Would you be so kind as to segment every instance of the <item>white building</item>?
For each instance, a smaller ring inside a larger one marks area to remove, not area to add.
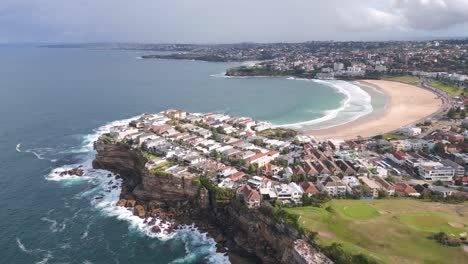
[[[403,128],[402,127],[401,132],[404,134],[408,136],[416,136],[421,134],[422,133],[422,129],[419,127],[405,127],[407,128]]]
[[[344,68],[344,64],[339,62],[335,62],[337,63],[334,63],[334,67],[333,68],[335,72],[338,72],[343,70]]]
[[[320,190],[327,192],[330,196],[342,195],[346,194],[347,189],[347,185],[342,182],[337,176],[326,176],[322,181],[318,181],[317,187],[318,186]]]
[[[429,161],[430,162],[424,162],[419,165],[418,168],[419,175],[428,181],[452,181],[455,172],[453,167],[448,166],[444,166],[442,163]]]

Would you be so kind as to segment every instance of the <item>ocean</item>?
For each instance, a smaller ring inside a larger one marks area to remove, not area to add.
[[[227,68],[240,63],[213,63],[193,61],[158,60],[142,60],[137,57],[148,53],[133,51],[40,48],[29,46],[0,46],[0,111],[2,118],[0,125],[0,233],[0,258],[3,263],[228,263],[228,258],[215,252],[214,240],[197,231],[196,227],[187,227],[170,237],[150,237],[142,222],[127,211],[114,206],[119,190],[109,188],[109,172],[91,169],[93,155],[92,142],[113,125],[146,112],[157,112],[169,108],[178,108],[193,112],[223,112],[238,116],[249,116],[272,123],[300,129],[326,127],[349,121],[383,106],[384,96],[375,91],[364,90],[353,84],[340,81],[322,82],[281,78],[225,78],[222,73]],[[84,166],[86,172],[84,177],[59,176],[60,171],[78,165]]]

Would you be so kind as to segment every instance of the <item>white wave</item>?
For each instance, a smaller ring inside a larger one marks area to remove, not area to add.
[[[191,237],[191,241],[198,241],[197,245],[201,246],[205,242],[204,251],[211,263],[229,263],[228,257],[222,254],[216,253],[216,244],[214,240],[203,234],[193,227],[190,228],[184,227],[169,234],[169,229],[174,223],[164,222],[160,219],[154,219],[150,218],[145,220],[133,215],[132,209],[117,206],[121,190],[122,179],[116,179],[114,175],[110,172],[105,170],[97,170],[92,168],[92,161],[94,158],[95,152],[93,148],[93,144],[101,135],[109,132],[112,127],[125,124],[139,117],[133,117],[133,118],[111,122],[94,130],[94,133],[84,136],[82,144],[78,149],[74,149],[72,153],[86,153],[85,160],[77,164],[66,165],[53,169],[46,177],[47,180],[54,181],[62,181],[66,183],[71,183],[84,180],[95,185],[92,189],[85,190],[76,197],[81,198],[90,198],[92,205],[104,215],[126,221],[130,224],[129,228],[137,230],[150,237],[162,240],[167,240],[179,236]],[[60,175],[61,172],[69,170],[81,166],[84,171],[84,176],[70,175]],[[52,219],[43,220],[51,223],[51,229],[57,229],[58,223],[54,223]],[[89,234],[88,226],[81,236],[81,239],[85,239]],[[150,231],[156,224],[162,232],[156,233]]]
[[[210,77],[225,78],[232,78],[231,76],[227,76],[226,73],[226,72],[220,72],[222,73],[215,74],[211,74]]]
[[[30,254],[34,252],[34,250],[28,250],[24,244],[23,244],[19,238],[16,238],[16,241],[19,248],[24,252]]]
[[[87,163],[72,165],[64,165],[64,166],[53,169],[45,178],[50,181],[68,181],[69,184],[73,181],[79,181],[88,180],[91,178],[88,175],[91,168],[91,163],[85,162]],[[81,167],[84,171],[84,175],[80,176],[67,174],[61,175],[61,173],[65,172],[78,167],[79,166],[83,166]]]
[[[55,220],[47,218],[48,217],[42,217],[41,220],[47,222],[51,224],[49,228],[52,232],[61,232],[66,228],[66,224],[65,222],[60,224]]]
[[[38,158],[38,159],[43,160],[44,159],[43,155],[38,153],[34,151],[32,151],[30,152]]]
[[[16,151],[20,153],[22,152],[20,148],[21,147],[21,143],[18,143],[16,146]]]
[[[29,255],[38,255],[40,254],[44,256],[42,260],[36,263],[40,264],[44,264],[47,263],[50,258],[52,258],[52,255],[50,251],[39,249],[27,249],[25,245],[21,242],[21,241],[17,236],[16,240],[18,247],[20,250]]]
[[[301,79],[290,77],[287,79],[296,80],[304,80],[324,84],[334,89],[338,92],[345,95],[345,97],[342,101],[339,108],[323,111],[324,116],[319,118],[307,121],[288,124],[277,125],[277,127],[281,127],[300,128],[304,126],[316,125],[328,121],[335,119],[341,114],[346,113],[347,118],[343,122],[330,125],[329,127],[340,125],[346,123],[351,122],[363,116],[370,114],[373,110],[371,102],[371,96],[357,85],[345,81],[333,80],[328,81],[320,80]]]
[[[209,237],[207,233],[203,233],[197,228],[193,225],[186,225],[181,227],[178,231],[178,236],[182,238],[185,243],[186,250],[186,255],[183,257],[170,262],[175,264],[178,263],[191,263],[197,260],[201,256],[206,256],[206,260],[210,263],[216,264],[219,263],[230,263],[228,256],[220,253],[216,253],[216,243],[213,238]]]
[[[50,258],[52,258],[52,255],[48,253],[49,254],[45,254],[44,258],[40,261],[34,263],[39,264],[47,264]]]

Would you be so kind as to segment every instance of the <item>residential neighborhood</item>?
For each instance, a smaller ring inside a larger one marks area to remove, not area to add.
[[[245,117],[233,117],[226,114],[213,113],[201,114],[190,113],[180,110],[172,109],[155,114],[145,114],[127,125],[114,127],[107,136],[115,140],[142,150],[148,161],[146,165],[148,171],[152,173],[168,173],[181,177],[199,177],[203,175],[209,176],[211,181],[219,187],[234,190],[237,198],[249,207],[259,207],[263,201],[280,201],[291,206],[301,205],[304,197],[312,197],[320,193],[331,198],[377,199],[390,196],[425,197],[429,194],[466,198],[467,194],[468,173],[465,169],[467,165],[466,143],[462,140],[467,136],[465,127],[458,133],[448,130],[433,131],[424,138],[413,136],[420,130],[404,128],[400,133],[407,136],[394,139],[374,138],[348,141],[340,140],[328,140],[320,141],[311,136],[304,135]],[[413,131],[409,137],[407,131]]]

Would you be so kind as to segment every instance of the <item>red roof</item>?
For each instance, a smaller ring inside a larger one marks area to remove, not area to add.
[[[266,154],[270,156],[271,156],[279,154],[280,152],[276,150],[271,150],[267,153]]]
[[[468,177],[454,177],[453,179],[455,180],[453,181],[457,181],[466,182],[464,183],[468,182]]]
[[[266,154],[260,153],[257,154],[251,157],[245,159],[246,161],[251,162],[259,159],[265,156],[266,156]]]
[[[407,194],[419,193],[414,189],[414,188],[409,185],[405,183],[399,183],[395,184],[395,191],[400,192]]]
[[[300,186],[303,190],[305,193],[314,194],[319,193],[319,192],[315,186],[312,182],[302,182],[300,185]]]
[[[399,160],[405,160],[405,158],[407,154],[403,152],[399,151],[396,151],[392,153],[395,158]]]
[[[240,186],[236,191],[238,194],[242,194],[244,200],[247,201],[259,201],[261,197],[259,193],[248,185],[242,185],[244,186]]]
[[[230,179],[235,182],[236,181],[240,180],[241,179],[245,176],[245,173],[241,172],[237,172],[229,176]]]

